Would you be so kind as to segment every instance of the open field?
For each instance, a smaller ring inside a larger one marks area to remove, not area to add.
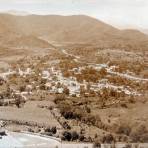
[[[25,122],[31,125],[31,124],[36,125],[48,127],[48,126],[51,127],[55,126],[59,129],[60,129],[60,125],[59,124],[54,118],[49,110],[43,108],[43,109],[38,107],[38,103],[39,104],[41,103],[31,102],[27,102],[24,106],[24,107],[17,109],[19,108],[13,107],[1,107],[0,110],[0,120],[4,120],[20,122],[25,123]],[[47,103],[46,104],[47,106]]]

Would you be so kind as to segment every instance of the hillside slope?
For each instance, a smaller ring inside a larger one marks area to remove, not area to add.
[[[53,46],[47,42],[38,38],[34,36],[20,36],[22,37],[18,37],[8,42],[7,43],[8,46],[18,48],[53,48]]]
[[[28,36],[32,35],[37,37],[41,37],[47,39],[47,40],[52,42],[53,41],[61,43],[69,42],[76,43],[86,43],[95,44],[99,45],[103,47],[126,47],[129,45],[135,46],[132,48],[136,48],[136,46],[141,47],[142,43],[147,44],[148,42],[148,36],[144,34],[139,31],[133,30],[121,30],[117,29],[94,18],[88,17],[90,16],[78,15],[69,16],[47,15],[43,16],[39,15],[36,15],[18,16],[6,14],[0,14],[0,23],[1,21],[3,25],[4,26],[0,25],[0,35],[2,38],[6,38],[6,32],[8,33],[7,38],[9,38],[9,32],[13,32],[13,35],[20,36]],[[3,27],[6,27],[5,32],[1,31]]]

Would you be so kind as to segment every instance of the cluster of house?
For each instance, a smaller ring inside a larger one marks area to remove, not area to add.
[[[141,95],[127,86],[117,86],[113,84],[110,84],[107,79],[104,79],[100,80],[96,83],[90,82],[86,82],[84,79],[83,82],[78,82],[75,76],[68,77],[64,77],[62,72],[61,70],[56,68],[53,66],[52,66],[48,68],[39,73],[39,75],[43,78],[41,79],[46,79],[46,85],[45,83],[46,90],[47,90],[51,93],[59,93],[61,94],[65,92],[65,90],[69,90],[67,91],[70,96],[73,96],[80,97],[82,88],[84,91],[85,89],[85,94],[89,96],[89,92],[98,92],[105,88],[108,89],[112,89],[120,93],[121,92],[125,93],[127,95]],[[127,78],[128,79],[139,81],[148,81],[148,79],[144,79],[136,77],[126,74],[119,73],[114,71],[114,69],[117,67],[113,66],[110,66],[109,68],[108,64],[90,64],[87,66],[74,68],[70,70],[68,70],[74,72],[74,74],[81,74],[81,71],[87,67],[91,67],[98,71],[98,73],[100,69],[105,68],[108,74],[112,75],[116,75]],[[6,82],[9,75],[17,74],[18,75],[22,77],[22,78],[27,76],[28,75],[35,75],[34,70],[30,68],[28,68],[25,70],[24,71],[19,68],[17,69],[19,70],[8,70],[10,71],[4,73],[0,73],[0,85],[1,85]],[[15,94],[20,95],[25,101],[26,99],[27,101],[26,94],[30,94],[32,86],[30,84],[30,91],[24,92],[15,91]],[[88,90],[88,86],[91,91],[86,91]]]
[[[19,90],[15,90],[15,89],[9,87],[9,86],[8,84],[7,90],[7,92],[3,91],[0,91],[0,104],[6,106],[4,105],[15,104],[17,100],[18,101],[21,103],[21,102],[25,102],[27,101],[27,97],[26,96],[31,93],[31,86],[27,85],[26,88],[26,92],[20,92]],[[23,70],[18,69],[18,71],[13,71],[9,69],[8,72],[6,72],[0,73],[0,86],[4,85],[2,84],[7,84],[7,83],[9,80],[8,81],[8,76],[15,74],[17,74],[21,76],[26,77],[26,75],[31,74],[31,69],[28,68],[26,71],[21,71]]]
[[[86,82],[84,79],[82,83],[81,83],[77,81],[76,77],[72,76],[67,78],[68,77],[64,77],[61,71],[62,70],[57,70],[52,67],[47,71],[43,71],[42,74],[43,76],[41,77],[47,79],[47,83],[45,84],[50,93],[63,93],[65,88],[69,90],[69,94],[70,96],[74,96],[79,97],[81,94],[81,89],[85,90],[85,95],[89,95],[88,87],[89,85],[89,90],[90,90],[97,93],[98,92],[105,88],[110,89],[112,89],[120,93],[124,93],[127,95],[140,95],[140,94],[130,88],[131,87],[125,86],[117,86],[113,84],[108,83],[108,81],[107,79],[103,79],[99,81],[96,83],[90,82]],[[84,67],[80,67],[78,68],[74,68],[70,71],[72,71],[76,74],[81,73],[81,70],[86,68]],[[96,70],[100,70],[102,67],[107,68],[107,65],[103,64],[99,65],[97,65],[92,68],[95,68]],[[108,71],[112,69],[114,67],[107,69]]]

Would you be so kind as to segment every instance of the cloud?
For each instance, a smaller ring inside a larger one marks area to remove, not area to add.
[[[16,4],[31,4],[29,3],[33,4],[46,3],[48,3],[52,1],[50,0],[0,0],[0,3],[9,3],[13,4],[11,3]]]

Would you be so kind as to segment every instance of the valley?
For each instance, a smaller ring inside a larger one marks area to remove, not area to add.
[[[0,51],[0,113],[1,127],[10,131],[18,131],[16,132],[26,131],[59,138],[66,143],[90,143],[96,145],[107,143],[109,144],[117,142],[124,143],[144,143],[148,142],[148,112],[147,108],[148,100],[148,53],[147,48],[148,36],[138,31],[130,30],[122,31],[87,16],[73,16],[69,17],[55,16],[45,16],[43,17],[35,15],[23,16],[16,16],[4,14],[0,14],[0,20],[7,19],[8,21],[3,21],[6,25],[1,27],[6,27],[0,31],[1,38]],[[15,20],[17,24],[7,25]],[[12,30],[15,35],[11,37]],[[50,28],[45,25],[50,23]],[[69,24],[69,20],[73,21]],[[5,35],[7,32],[8,36]]]

